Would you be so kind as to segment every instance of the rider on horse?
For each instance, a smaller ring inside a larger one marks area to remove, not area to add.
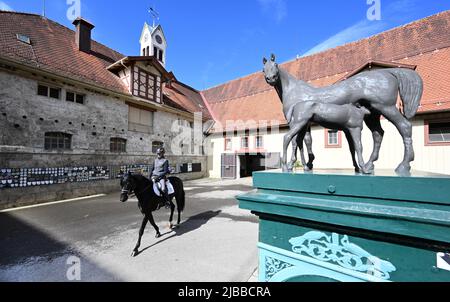
[[[165,149],[162,147],[157,150],[157,157],[154,161],[153,168],[151,172],[151,178],[153,183],[157,184],[163,198],[163,202],[159,204],[158,210],[161,206],[166,206],[166,208],[170,208],[170,202],[166,183],[167,179],[167,175],[170,174],[169,165],[169,161],[165,157]]]

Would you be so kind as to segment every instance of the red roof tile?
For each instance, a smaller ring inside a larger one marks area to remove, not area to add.
[[[126,56],[109,48],[95,41],[91,42],[91,52],[87,53],[78,50],[75,38],[75,31],[39,15],[31,14],[0,11],[0,57],[12,60],[53,73],[82,81],[91,84],[95,84],[109,90],[130,95],[128,88],[118,77],[107,68]],[[211,118],[199,92],[177,81],[174,86],[176,90],[164,88],[170,96],[167,105],[192,113],[202,111],[205,117]],[[27,35],[31,40],[31,46],[16,39],[17,34]],[[130,57],[131,60],[137,57]]]
[[[89,54],[78,50],[75,38],[75,32],[53,21],[38,15],[20,13],[4,12],[0,12],[0,55],[17,61],[55,73],[93,83],[118,92],[127,93],[127,90],[119,78],[105,69],[110,65],[125,56],[99,43],[92,41],[91,53]],[[23,34],[27,36],[31,39],[31,45],[21,42],[16,39],[16,34]]]
[[[180,82],[173,80],[169,88],[167,84],[164,85],[163,90],[166,104],[189,112],[194,113],[201,112],[203,119],[211,119],[211,116],[209,112],[208,107],[202,97],[200,92]]]

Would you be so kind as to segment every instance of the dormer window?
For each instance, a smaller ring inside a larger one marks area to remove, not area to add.
[[[18,40],[24,43],[31,45],[31,39],[27,36],[22,34],[18,34],[16,35],[17,39]]]
[[[153,101],[157,100],[157,81],[159,81],[158,77],[140,68],[135,68],[133,78],[133,95],[149,100]]]

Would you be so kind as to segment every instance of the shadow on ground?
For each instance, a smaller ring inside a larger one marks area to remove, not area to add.
[[[95,263],[87,259],[74,248],[52,237],[43,230],[41,230],[34,226],[9,213],[0,213],[0,281],[23,281],[27,282],[32,281],[68,281],[66,274],[70,266],[66,263],[70,256],[74,256],[78,257],[84,268],[88,268],[96,272],[96,277],[100,276],[102,280],[119,281],[116,277]],[[81,281],[91,281],[96,280],[91,276],[86,275],[86,279],[82,277]]]
[[[141,255],[140,254],[153,247],[165,241],[175,237],[183,235],[190,232],[198,229],[204,225],[213,218],[218,216],[222,212],[219,210],[215,211],[209,211],[198,214],[190,217],[179,225],[175,227],[172,231],[162,234],[163,238],[166,235],[172,234],[170,236],[159,241],[139,251],[134,257]]]

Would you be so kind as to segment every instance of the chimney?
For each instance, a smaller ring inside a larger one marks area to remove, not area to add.
[[[91,32],[92,30],[95,26],[90,23],[84,19],[80,17],[76,18],[73,23],[76,27],[76,41],[79,50],[84,52],[89,53],[91,49]]]

